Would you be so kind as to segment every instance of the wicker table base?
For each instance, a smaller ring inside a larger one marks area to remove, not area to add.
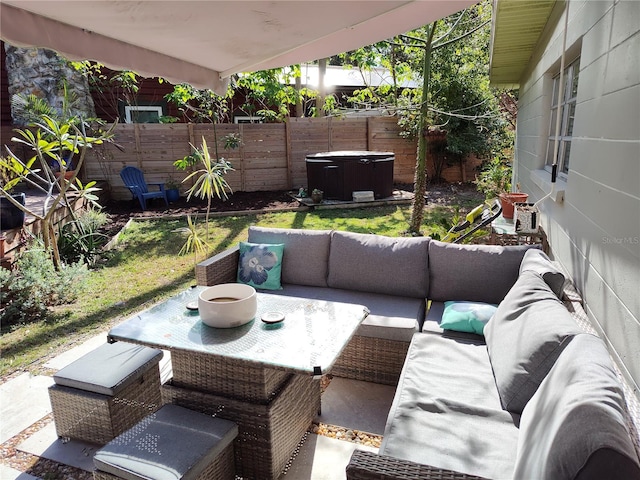
[[[283,386],[291,375],[283,370],[276,370],[257,365],[202,353],[173,350],[171,356],[173,375],[173,386],[207,392],[218,395],[256,403],[267,404]]]
[[[309,376],[290,374],[283,387],[268,404],[257,404],[191,389],[180,388],[169,382],[162,387],[163,403],[171,403],[204,413],[233,421],[238,425],[239,433],[234,443],[236,464],[236,474],[246,479],[265,480],[278,478],[320,408],[320,382]]]

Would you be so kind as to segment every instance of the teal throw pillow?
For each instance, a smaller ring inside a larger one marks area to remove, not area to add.
[[[446,330],[473,333],[483,335],[484,326],[491,318],[497,309],[497,305],[479,302],[453,301],[446,301],[444,310],[440,324],[440,327]]]
[[[244,242],[240,242],[239,247],[240,256],[239,260],[237,280],[240,283],[244,283],[259,289],[278,290],[282,288],[281,283],[281,278],[282,260],[284,248],[284,244],[260,244]]]

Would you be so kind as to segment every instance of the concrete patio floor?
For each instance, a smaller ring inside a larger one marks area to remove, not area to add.
[[[322,398],[322,414],[316,419],[320,422],[379,435],[383,433],[386,419],[394,394],[394,387],[337,378],[333,378]],[[50,376],[25,373],[0,385],[0,446],[49,415],[51,410],[47,388],[54,382]],[[309,434],[287,471],[281,475],[280,480],[338,480],[346,478],[345,468],[353,451],[358,448],[377,452],[376,448],[363,446],[350,442],[313,434]],[[57,438],[54,422],[50,421],[45,426],[26,438],[15,447],[19,451],[91,472],[93,468],[93,455],[98,448],[94,445],[74,440],[64,443]],[[47,362],[44,366],[53,371],[58,370],[106,341],[105,332]],[[17,471],[6,464],[7,459],[0,466],[0,480],[26,480],[39,478],[24,472]],[[166,354],[161,363],[161,378],[164,382],[171,377],[170,357]]]

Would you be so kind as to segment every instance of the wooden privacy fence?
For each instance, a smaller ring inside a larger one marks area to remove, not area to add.
[[[147,182],[164,182],[171,178],[181,181],[187,173],[175,169],[172,162],[191,153],[191,145],[200,146],[204,136],[213,157],[217,137],[218,155],[228,160],[235,169],[225,177],[234,191],[255,191],[296,190],[307,185],[305,157],[310,154],[329,151],[350,150],[390,151],[394,153],[394,182],[413,184],[417,141],[402,139],[396,117],[328,118],[291,118],[286,123],[268,124],[217,124],[215,135],[213,124],[122,124],[115,128],[115,145],[106,145],[91,152],[85,163],[83,178],[104,181],[109,185],[111,197],[115,199],[129,199],[130,195],[120,179],[119,172],[126,165],[136,166],[144,171]],[[473,180],[478,161],[468,160],[462,163],[454,162],[443,169],[443,177],[450,182]],[[234,150],[224,150],[224,136],[230,133],[240,134],[241,146]],[[9,143],[12,133],[3,127],[1,143]],[[428,160],[428,176],[433,175],[433,162]]]

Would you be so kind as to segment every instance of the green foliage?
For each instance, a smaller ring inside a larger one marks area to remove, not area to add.
[[[35,157],[25,165],[16,159],[10,156],[0,157],[0,186],[4,191],[8,192],[21,181],[35,161]]]
[[[62,260],[66,263],[80,262],[85,263],[89,266],[94,266],[102,254],[102,247],[108,242],[108,237],[104,234],[100,232],[100,228],[107,224],[109,220],[106,214],[96,209],[91,209],[82,212],[78,215],[77,219],[64,225],[60,230],[60,234],[58,238],[58,246]]]
[[[203,150],[201,148],[197,148],[191,145],[192,153],[182,158],[175,161],[173,165],[180,170],[185,170],[196,165],[204,160]],[[225,150],[236,149],[241,145],[242,141],[240,135],[237,133],[230,133],[222,137],[223,143],[223,147]]]
[[[438,21],[432,46],[428,102],[429,111],[426,123],[428,127],[447,131],[447,149],[450,159],[461,161],[471,153],[481,158],[501,155],[513,143],[513,130],[500,108],[500,98],[505,92],[492,89],[489,84],[489,53],[491,5],[488,0],[484,0],[471,8]],[[403,89],[398,86],[407,80],[418,80],[423,76],[425,44],[430,26],[425,26],[398,37],[389,42],[383,42],[341,55],[342,59],[348,64],[365,70],[382,65],[390,71],[393,85],[379,88],[370,87],[356,90],[350,99],[357,107],[381,107],[397,113],[405,137],[419,138],[420,108],[423,102],[421,89]]]
[[[199,90],[188,84],[180,84],[175,86],[172,92],[164,96],[164,99],[175,104],[182,114],[185,121],[195,123],[214,123],[229,120],[229,101],[232,94],[230,89],[225,97],[219,96],[212,91],[207,89]]]
[[[78,263],[66,266],[56,271],[49,252],[41,245],[35,244],[18,256],[13,270],[0,269],[0,304],[2,308],[0,312],[0,322],[3,327],[17,324],[49,319],[50,313],[49,307],[69,303],[75,300],[82,290],[87,274],[86,266]]]
[[[111,139],[113,127],[105,132],[98,126],[94,136],[87,135],[87,125],[83,122],[77,123],[74,117],[63,121],[43,114],[40,120],[31,125],[35,129],[15,130],[19,136],[12,138],[13,142],[25,145],[33,152],[33,156],[25,160],[21,159],[5,146],[9,156],[9,163],[2,161],[2,166],[7,167],[23,181],[33,188],[37,189],[46,195],[48,199],[42,212],[34,211],[25,205],[15,205],[23,211],[39,220],[42,225],[42,237],[46,248],[50,250],[55,266],[60,267],[60,258],[52,218],[59,204],[72,204],[67,195],[69,189],[75,190],[92,203],[97,203],[95,182],[88,182],[86,186],[79,182],[73,184],[84,161],[87,149]],[[59,180],[53,166],[56,163],[60,168],[59,176],[63,179],[74,154],[79,154],[76,169],[68,181]],[[0,185],[0,195],[10,197],[4,187]],[[36,161],[39,162],[39,168],[33,168]]]
[[[291,106],[302,100],[305,92],[300,92],[291,84],[295,78],[301,75],[299,66],[294,66],[287,68],[280,68],[249,73],[244,73],[236,78],[234,88],[246,93],[246,101],[238,108],[250,116],[256,114],[260,116],[266,121],[285,121],[289,116],[289,110]]]
[[[126,105],[137,105],[137,94],[139,90],[139,80],[138,76],[135,72],[126,70],[112,72],[108,75],[103,72],[104,65],[91,61],[87,60],[85,61],[70,62],[72,67],[86,77],[90,89],[95,96],[101,99],[101,102],[110,105],[113,111],[118,111],[118,103],[122,101]]]
[[[85,184],[84,185],[79,178],[75,178],[75,183],[70,184],[70,189],[76,192],[79,198],[83,198],[87,200],[91,207],[98,210],[103,207],[99,204],[99,197],[95,194],[102,189],[96,187],[97,183],[96,181],[90,181]]]
[[[179,189],[180,185],[180,183],[171,176],[169,176],[167,180],[165,182],[165,187],[167,190],[174,189]]]
[[[187,200],[190,200],[191,196],[194,195],[202,199],[208,199],[210,201],[215,196],[219,198],[228,198],[227,192],[230,188],[223,175],[232,170],[231,164],[223,158],[217,160],[212,158],[209,152],[206,140],[203,135],[202,140],[202,145],[199,149],[195,149],[196,153],[195,156],[200,159],[201,167],[199,170],[193,172],[186,177],[183,182],[187,182],[191,179],[195,179],[194,185],[187,191]]]
[[[205,255],[210,247],[206,240],[202,238],[196,228],[196,224],[192,220],[191,216],[187,214],[187,220],[188,226],[178,228],[172,231],[174,232],[188,235],[185,241],[179,252],[179,255],[186,255],[192,252],[194,263],[194,273],[197,263],[198,255]]]
[[[497,157],[485,164],[475,181],[478,191],[484,193],[487,199],[492,199],[503,193],[507,193],[511,191],[512,168],[511,165]]]
[[[223,158],[212,158],[208,149],[205,137],[203,135],[202,140],[202,147],[196,148],[192,145],[195,157],[200,159],[201,168],[189,174],[183,181],[183,183],[193,179],[194,183],[192,187],[187,190],[187,201],[189,201],[192,195],[207,200],[206,222],[207,230],[207,240],[209,237],[209,218],[212,200],[214,196],[220,199],[228,199],[227,190],[231,191],[231,188],[224,178],[224,175],[233,169],[230,163]]]

